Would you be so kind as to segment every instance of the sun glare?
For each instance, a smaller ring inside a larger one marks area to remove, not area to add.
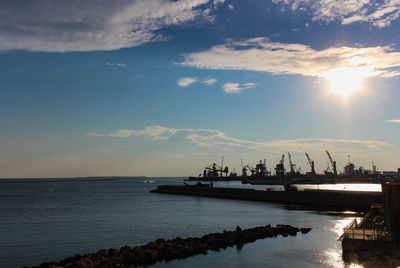
[[[330,87],[331,92],[340,94],[344,97],[348,97],[352,93],[361,89],[362,89],[362,79],[368,77],[372,75],[372,71],[368,68],[336,68],[328,71],[321,76],[328,80]]]

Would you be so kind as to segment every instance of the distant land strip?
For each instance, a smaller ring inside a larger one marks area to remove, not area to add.
[[[60,178],[0,178],[0,183],[27,183],[35,182],[33,183],[41,182],[45,183],[46,182],[78,182],[76,181],[82,182],[103,181],[113,181],[123,179],[136,179],[140,178],[147,179],[147,177],[145,176],[100,176],[96,177],[90,176],[92,177],[82,177]]]
[[[191,237],[184,239],[178,237],[172,240],[159,239],[142,246],[132,248],[128,246],[121,247],[120,250],[114,249],[100,250],[96,253],[86,254],[82,256],[78,255],[56,262],[51,262],[43,263],[35,267],[42,268],[75,267],[85,268],[100,267],[129,267],[148,266],[163,261],[170,261],[174,259],[184,259],[188,257],[200,254],[207,254],[208,250],[218,251],[225,248],[236,246],[239,250],[244,244],[253,242],[259,239],[273,237],[280,235],[285,237],[289,236],[295,236],[300,232],[304,234],[309,232],[312,228],[299,228],[288,225],[278,225],[274,228],[269,225],[247,229],[242,230],[238,225],[235,231],[224,231],[221,233],[213,233],[205,235],[201,237]],[[29,268],[27,265],[23,267]]]

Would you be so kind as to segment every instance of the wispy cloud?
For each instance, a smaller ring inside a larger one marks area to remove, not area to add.
[[[117,67],[124,68],[128,65],[124,63],[107,63],[104,65],[112,67]]]
[[[216,6],[217,5],[222,4],[226,1],[224,0],[213,0],[213,4]]]
[[[266,38],[260,37],[241,41],[228,40],[225,44],[213,46],[208,50],[192,53],[184,54],[184,60],[181,65],[206,69],[245,70],[268,72],[275,74],[300,74],[306,76],[326,77],[332,70],[339,69],[345,69],[356,71],[358,75],[362,74],[365,77],[375,76],[382,77],[400,76],[400,71],[395,69],[400,67],[400,52],[395,52],[392,47],[388,46],[364,47],[334,47],[322,50],[316,50],[307,45],[287,43],[271,42]]]
[[[112,50],[140,45],[144,43],[162,40],[167,38],[156,31],[168,26],[181,25],[191,22],[213,22],[215,15],[215,9],[212,0],[185,0],[175,1],[153,0],[125,0],[103,1],[92,0],[78,1],[58,1],[37,0],[33,1],[0,1],[0,50],[19,49],[33,51],[65,52],[72,51]],[[213,1],[218,4],[224,1]]]
[[[217,81],[217,79],[213,78],[206,78],[202,80],[200,78],[200,81],[199,80],[197,77],[181,77],[177,82],[178,85],[182,87],[185,87],[198,82],[201,82],[202,83],[209,86],[215,84]]]
[[[341,22],[343,24],[350,24],[356,22],[366,22],[371,24],[376,27],[381,28],[385,27],[391,24],[391,22],[399,18],[400,12],[400,2],[397,0],[386,0],[377,2],[372,0],[322,0],[318,1],[314,0],[272,0],[274,3],[289,7],[293,11],[297,10],[309,14],[311,14],[312,20],[316,20],[328,22],[337,21]]]
[[[321,138],[309,139],[276,140],[263,142],[257,142],[246,140],[233,138],[222,132],[217,130],[207,129],[185,129],[167,128],[160,126],[149,126],[141,130],[118,130],[105,134],[93,132],[86,134],[90,136],[112,137],[127,138],[133,136],[143,136],[160,141],[189,142],[202,147],[210,147],[219,146],[223,148],[230,148],[244,150],[263,152],[280,152],[284,151],[299,152],[319,152],[329,147],[333,152],[376,152],[394,146],[385,142],[377,140],[338,139]]]
[[[96,136],[101,137],[105,136],[110,137],[118,137],[123,138],[130,137],[135,134],[136,134],[136,131],[132,130],[119,130],[106,134],[104,134],[92,132],[87,133],[88,136]]]
[[[201,82],[203,83],[210,86],[211,85],[215,84],[217,81],[217,79],[213,78],[209,78],[205,79]]]
[[[252,88],[257,84],[253,83],[246,83],[242,85],[241,85],[238,83],[225,83],[222,87],[224,92],[229,93],[239,93],[244,90]]]
[[[400,123],[400,119],[395,119],[391,120],[386,120],[389,122],[396,123]]]
[[[177,82],[177,84],[181,87],[185,87],[197,82],[197,78],[193,77],[182,77],[184,78],[180,78]]]

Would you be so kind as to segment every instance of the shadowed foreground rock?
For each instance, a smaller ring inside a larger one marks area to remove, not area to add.
[[[199,238],[189,238],[183,239],[178,237],[172,240],[159,239],[146,245],[132,248],[128,246],[123,246],[120,250],[112,249],[105,250],[105,249],[100,250],[96,253],[86,254],[82,256],[78,255],[56,262],[43,263],[36,267],[50,267],[54,268],[59,267],[118,267],[128,267],[147,266],[155,263],[159,261],[169,261],[175,259],[182,259],[199,254],[207,254],[208,250],[218,251],[235,245],[240,249],[245,243],[253,242],[258,239],[281,235],[285,237],[289,235],[294,236],[299,232],[304,234],[309,232],[312,228],[298,228],[287,225],[277,225],[275,228],[269,225],[262,227],[257,227],[243,230],[238,226],[235,231],[225,231],[222,233],[212,233]]]

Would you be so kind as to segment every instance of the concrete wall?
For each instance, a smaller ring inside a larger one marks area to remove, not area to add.
[[[381,193],[363,192],[341,191],[326,191],[322,190],[310,191],[295,191],[291,192],[281,191],[263,191],[251,189],[227,188],[200,186],[166,186],[160,186],[152,192],[163,193],[176,194],[200,196],[218,198],[245,200],[267,202],[271,202],[288,205],[297,205],[307,209],[320,210],[330,210],[341,211],[350,210],[360,212],[367,212],[372,204],[377,203],[381,203]]]

